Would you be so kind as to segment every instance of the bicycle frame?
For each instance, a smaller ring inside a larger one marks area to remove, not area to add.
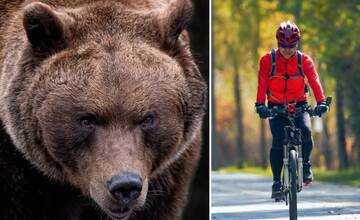
[[[287,126],[285,126],[284,133],[285,131],[285,136],[283,148],[284,149],[283,168],[283,189],[284,193],[288,193],[290,189],[290,185],[289,164],[289,154],[291,150],[295,150],[297,157],[297,174],[298,178],[297,179],[297,192],[301,192],[303,184],[303,164],[302,151],[301,130],[297,128],[296,129],[294,122],[292,121],[291,125]]]

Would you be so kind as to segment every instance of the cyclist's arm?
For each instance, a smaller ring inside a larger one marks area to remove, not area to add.
[[[320,82],[319,77],[313,62],[311,58],[309,56],[305,55],[303,55],[303,67],[304,73],[308,80],[310,86],[314,94],[316,101],[319,102],[325,100],[325,97],[323,89]]]
[[[266,95],[268,87],[269,81],[269,74],[271,66],[270,54],[267,54],[260,59],[258,77],[258,84],[257,97],[256,102],[261,103],[265,103],[266,99]]]

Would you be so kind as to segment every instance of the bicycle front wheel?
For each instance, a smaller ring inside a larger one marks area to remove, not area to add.
[[[297,167],[296,152],[295,150],[291,150],[289,154],[289,165],[290,183],[289,200],[290,206],[289,208],[290,220],[297,220]]]

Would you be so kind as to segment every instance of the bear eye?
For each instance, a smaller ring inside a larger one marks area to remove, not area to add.
[[[95,127],[96,123],[96,117],[93,115],[87,115],[80,118],[80,123],[82,127],[89,128],[91,129]]]
[[[141,127],[144,129],[147,129],[156,125],[157,119],[154,113],[147,113],[144,117],[141,123]]]

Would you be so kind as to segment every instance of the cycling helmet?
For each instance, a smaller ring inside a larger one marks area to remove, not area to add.
[[[287,21],[281,23],[276,33],[276,38],[279,44],[286,47],[288,46],[291,47],[293,46],[299,41],[300,37],[300,31],[298,27],[293,23],[289,21]]]

